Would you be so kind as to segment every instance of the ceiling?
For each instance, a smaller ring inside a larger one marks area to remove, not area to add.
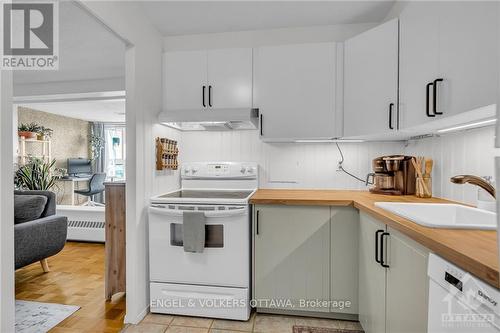
[[[59,70],[55,71],[46,70],[42,71],[31,70],[14,72],[14,84],[27,84],[64,81],[91,80],[124,77],[125,73],[125,43],[111,32],[86,11],[72,1],[59,1]]]
[[[103,100],[81,101],[60,102],[40,103],[21,103],[14,106],[22,106],[41,111],[59,115],[88,121],[102,122],[125,123],[125,99],[120,99],[118,100]]]
[[[157,29],[165,36],[255,30],[280,28],[359,23],[373,23],[382,21],[393,5],[395,1],[161,1],[146,1],[140,2],[146,14]]]

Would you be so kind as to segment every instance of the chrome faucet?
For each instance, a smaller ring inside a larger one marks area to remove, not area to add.
[[[450,180],[453,183],[458,184],[462,184],[469,183],[480,187],[486,191],[495,198],[496,198],[496,191],[494,187],[486,180],[480,177],[475,176],[471,175],[456,175],[458,176],[451,177]]]

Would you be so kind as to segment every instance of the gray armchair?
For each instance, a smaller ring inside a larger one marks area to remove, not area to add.
[[[55,193],[48,191],[15,191],[15,210],[14,232],[15,240],[15,268],[17,269],[38,261],[40,262],[44,271],[48,273],[49,269],[46,258],[54,255],[61,251],[66,243],[67,231],[67,217],[55,215],[56,209],[56,197]]]

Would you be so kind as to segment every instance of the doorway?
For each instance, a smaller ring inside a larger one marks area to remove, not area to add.
[[[45,217],[45,210],[37,220],[50,219],[54,216],[65,217],[67,221],[66,241],[62,246],[54,245],[52,252],[38,255],[22,263],[18,263],[18,254],[27,248],[16,246],[17,223],[14,227],[16,309],[17,313],[42,310],[50,315],[46,321],[55,327],[94,331],[121,331],[125,313],[125,299],[122,292],[108,299],[109,276],[105,272],[110,251],[105,242],[106,199],[108,194],[107,184],[126,184],[126,167],[125,58],[126,44],[92,15],[75,2],[59,2],[60,21],[60,63],[58,71],[18,71],[13,73],[13,146],[17,193],[14,200],[14,221],[18,215],[16,211],[18,196],[44,196],[38,190],[55,193],[55,213]],[[29,179],[35,170],[46,170],[45,178],[52,182],[54,186],[41,186],[41,179]],[[57,241],[56,237],[45,239],[45,243]],[[102,179],[94,184],[97,175],[103,175]],[[33,231],[33,238],[44,233]],[[67,316],[60,318],[60,312],[66,312]],[[29,251],[36,254],[39,249],[35,248]],[[38,261],[40,255],[48,257]],[[21,316],[16,314],[16,323]],[[21,305],[23,312],[17,311]]]

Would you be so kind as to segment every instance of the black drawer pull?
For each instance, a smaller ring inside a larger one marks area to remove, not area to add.
[[[383,232],[381,236],[381,244],[380,249],[381,257],[381,261],[380,263],[382,267],[389,268],[389,267],[384,260],[384,236],[389,236],[390,234],[386,232]]]
[[[259,210],[257,210],[256,213],[256,235],[259,235]]]
[[[444,113],[442,112],[438,112],[437,109],[438,90],[438,82],[443,82],[443,78],[439,78],[433,81],[433,111],[435,115],[441,115]]]
[[[379,258],[379,234],[384,232],[384,230],[377,230],[375,233],[375,261],[380,264],[381,262],[381,260]]]
[[[212,87],[213,86],[209,85],[208,90],[208,101],[209,107],[212,107]]]
[[[205,92],[206,88],[205,84],[202,88],[202,103],[203,107],[206,107],[205,98]]]
[[[260,135],[262,138],[263,134],[263,115],[261,112],[260,117]]]
[[[429,103],[430,93],[430,89],[428,88],[434,84],[431,82],[426,85],[426,113],[427,117],[435,117],[435,115],[430,113]]]
[[[389,129],[393,130],[394,129],[392,125],[392,116],[394,103],[390,103],[389,106]]]

